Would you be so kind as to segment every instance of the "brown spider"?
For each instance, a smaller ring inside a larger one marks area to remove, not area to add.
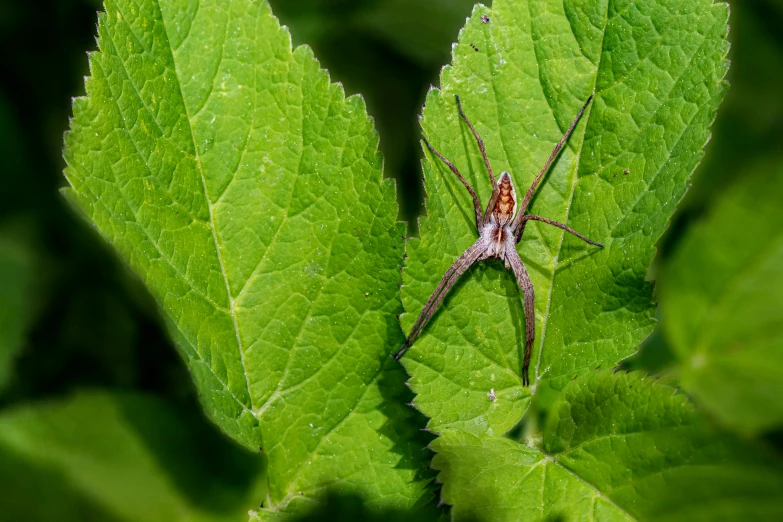
[[[526,343],[522,372],[523,386],[529,386],[529,365],[535,333],[534,289],[524,264],[516,250],[516,245],[520,240],[528,220],[540,221],[561,228],[590,244],[603,248],[602,244],[591,241],[566,225],[540,216],[526,213],[528,207],[538,185],[567,140],[593,96],[591,95],[582,107],[526,193],[517,213],[516,194],[509,172],[503,172],[496,181],[482,140],[463,111],[458,95],[456,101],[460,115],[475,137],[489,175],[493,189],[486,211],[482,214],[481,203],[475,191],[453,164],[431,146],[426,139],[422,138],[429,150],[450,168],[466,188],[473,200],[479,239],[460,256],[447,271],[419,315],[403,345],[393,356],[398,361],[413,343],[442,302],[448,292],[462,274],[473,264],[489,258],[503,259],[506,268],[512,270],[523,293],[526,323]]]

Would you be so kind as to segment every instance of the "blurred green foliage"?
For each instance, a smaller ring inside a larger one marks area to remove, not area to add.
[[[658,290],[663,318],[660,326],[678,359],[680,383],[694,397],[695,401],[723,423],[742,433],[753,434],[783,426],[783,362],[779,356],[783,347],[783,249],[783,206],[779,203],[783,189],[783,163],[779,160],[756,162],[740,166],[743,175],[734,181],[720,194],[703,219],[689,229],[670,260],[662,267]],[[750,223],[754,233],[747,231]]]
[[[263,460],[229,444],[194,412],[184,412],[153,396],[128,393],[82,392],[42,404],[22,405],[6,409],[0,416],[0,481],[4,488],[2,517],[6,520],[144,520],[161,522],[239,520],[247,516],[248,507],[263,496]]]
[[[68,126],[72,97],[84,93],[83,76],[87,74],[86,51],[95,49],[96,0],[39,0],[32,2],[4,2],[0,7],[0,38],[3,72],[0,78],[0,155],[3,159],[3,186],[0,192],[0,253],[5,279],[0,278],[0,321],[14,312],[14,332],[4,331],[0,345],[0,380],[0,414],[6,422],[22,414],[43,417],[72,400],[86,387],[111,397],[137,393],[160,406],[145,409],[150,418],[175,416],[183,431],[218,461],[236,462],[238,449],[204,419],[185,367],[162,328],[151,297],[84,221],[72,213],[56,190],[63,185],[62,135]],[[362,92],[381,136],[386,175],[397,180],[402,217],[414,233],[422,204],[418,115],[429,85],[437,81],[438,69],[449,60],[451,46],[473,3],[465,0],[271,0],[273,11],[292,31],[295,43],[309,43],[333,80],[343,82],[349,94]],[[659,247],[657,266],[665,265],[683,236],[749,163],[761,157],[779,158],[783,152],[783,32],[783,3],[777,0],[732,0],[731,5],[731,87],[713,127],[713,139],[693,179],[693,186]],[[90,520],[83,507],[93,501],[78,495],[48,463],[28,484],[41,490],[37,497],[18,496],[20,510],[29,501],[28,520]],[[665,368],[674,360],[663,336],[654,334],[632,364],[644,368]],[[55,512],[31,507],[53,491],[73,493],[72,504],[60,504]],[[0,466],[31,464],[19,445],[3,447]],[[181,437],[147,444],[166,453],[179,444]],[[334,519],[362,508],[341,505],[330,512]],[[197,495],[174,479],[171,487],[187,499]],[[18,475],[0,474],[0,485],[8,491]],[[10,266],[33,276],[31,282],[12,274]],[[783,445],[775,432],[766,437],[779,451]],[[20,520],[11,511],[0,511],[1,520]],[[85,417],[80,420],[85,429],[98,419]],[[99,508],[92,520],[107,520]],[[252,458],[247,452],[238,461]]]
[[[13,364],[17,353],[23,345],[24,334],[31,316],[30,305],[30,299],[34,292],[33,281],[34,264],[31,253],[22,240],[14,240],[6,230],[0,233],[0,295],[4,301],[0,311],[0,393],[4,389],[9,380]]]

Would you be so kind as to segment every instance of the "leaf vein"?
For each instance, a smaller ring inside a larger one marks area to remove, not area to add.
[[[242,341],[235,309],[236,301],[232,298],[228,279],[217,234],[212,206],[193,128],[192,120],[189,113],[179,77],[173,52],[171,48],[168,32],[158,0],[154,2],[161,19],[170,53],[174,75],[182,101],[194,150],[204,196],[208,207],[209,217],[209,226],[221,273],[230,307],[230,315],[232,320],[240,362],[242,366],[246,388],[251,409],[253,409],[253,398],[250,387],[250,381],[246,365]]]

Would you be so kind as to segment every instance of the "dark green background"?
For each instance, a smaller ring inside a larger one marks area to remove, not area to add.
[[[62,136],[68,125],[72,97],[84,94],[83,77],[88,74],[86,52],[95,49],[97,0],[43,0],[32,2],[4,2],[0,8],[0,49],[3,73],[0,77],[0,153],[3,183],[0,189],[0,236],[17,244],[27,252],[34,276],[27,290],[30,300],[26,335],[11,370],[9,383],[0,391],[0,407],[5,409],[62,398],[83,389],[105,389],[154,395],[185,415],[193,437],[203,440],[204,458],[214,460],[216,473],[228,473],[217,464],[238,452],[202,417],[186,369],[163,331],[151,297],[83,220],[74,215],[57,192],[63,184]],[[400,213],[414,235],[423,199],[419,160],[421,156],[417,115],[430,84],[437,84],[439,70],[449,59],[451,44],[472,8],[472,0],[270,0],[275,14],[291,29],[295,44],[309,43],[333,80],[342,82],[348,94],[362,93],[379,131],[387,176],[397,179]],[[759,158],[783,155],[783,3],[776,0],[735,0],[731,2],[731,88],[717,118],[705,159],[695,174],[692,187],[660,245],[656,266],[666,263],[668,254],[686,229],[743,168]],[[667,347],[654,335],[635,364],[657,368],[667,364]],[[11,479],[0,472],[0,489]],[[9,305],[0,294],[0,307]]]

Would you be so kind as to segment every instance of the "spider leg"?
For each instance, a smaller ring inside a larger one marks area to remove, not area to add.
[[[545,218],[537,215],[528,214],[523,217],[523,226],[520,227],[520,234],[517,240],[518,242],[521,237],[521,232],[524,228],[524,222],[530,220],[540,221],[562,229],[572,234],[582,240],[592,245],[602,248],[604,247],[604,245],[593,241],[587,238],[566,225],[562,223]]]
[[[499,194],[499,190],[496,184],[493,188],[488,204],[484,213],[484,223],[488,222],[489,216],[493,209],[495,208]]]
[[[580,110],[563,136],[553,150],[545,164],[534,180],[524,197],[512,226],[514,230],[518,229],[522,221],[522,217],[525,213],[540,182],[559,153],[575,127],[583,114],[587,106],[593,98],[591,94]]]
[[[399,360],[413,343],[422,331],[424,327],[440,305],[451,288],[457,281],[461,275],[465,273],[470,266],[477,261],[486,250],[486,243],[484,239],[480,238],[458,258],[446,272],[420,313],[409,334],[402,346],[393,356],[395,359]]]
[[[490,199],[486,209],[483,215],[483,219],[486,224],[487,218],[492,208],[494,208],[499,192],[494,174],[490,163],[486,153],[485,144],[466,115],[462,107],[460,98],[457,94],[455,97],[460,115],[468,126],[477,142],[479,148],[489,175],[492,186],[492,191]]]
[[[430,151],[447,165],[467,189],[473,199],[476,222],[477,229],[480,231],[483,226],[483,221],[480,201],[474,189],[461,174],[455,165],[448,160],[435,149],[431,145],[423,136],[422,139]]]
[[[511,266],[521,290],[524,295],[524,303],[526,326],[525,332],[526,338],[524,357],[522,369],[522,374],[523,386],[529,386],[529,367],[535,335],[535,312],[534,305],[535,297],[533,285],[528,273],[523,262],[519,256],[515,248],[511,247],[506,249],[506,260]]]
[[[487,156],[484,143],[464,112],[462,108],[460,97],[456,95],[456,101],[460,115],[468,126],[476,140],[481,153],[490,178],[494,190],[496,182],[490,163]]]

